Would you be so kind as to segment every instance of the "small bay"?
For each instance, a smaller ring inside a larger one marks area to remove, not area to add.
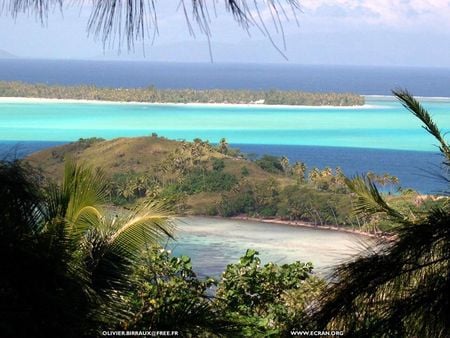
[[[287,225],[241,220],[199,217],[190,217],[188,218],[180,218],[177,222],[176,240],[168,242],[166,247],[172,250],[175,255],[188,255],[192,260],[193,266],[199,275],[219,277],[229,263],[238,263],[239,258],[245,254],[246,249],[253,249],[259,252],[263,264],[270,262],[283,263],[288,263],[296,261],[312,262],[316,272],[326,274],[334,266],[353,257],[363,250],[364,246],[370,243],[371,239],[360,235],[336,231],[298,227]]]

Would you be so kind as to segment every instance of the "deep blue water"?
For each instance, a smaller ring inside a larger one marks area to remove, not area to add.
[[[72,85],[91,84],[99,86],[118,87],[145,87],[153,85],[159,88],[188,88],[269,89],[300,90],[318,92],[351,92],[368,95],[389,95],[391,90],[399,87],[407,88],[416,95],[450,97],[450,69],[436,68],[417,68],[346,66],[297,65],[291,64],[195,64],[138,62],[53,60],[3,59],[0,63],[0,80],[19,80],[24,82]]]
[[[438,176],[442,174],[441,166],[442,157],[439,153],[433,152],[356,148],[311,146],[269,145],[257,145],[241,144],[235,146],[245,153],[259,155],[269,154],[277,156],[287,156],[291,163],[297,161],[302,161],[310,168],[316,167],[321,168],[328,166],[332,168],[341,167],[346,175],[351,175],[361,174],[371,171],[379,174],[388,173],[399,178],[402,187],[410,187],[424,193],[431,193],[442,192],[448,190],[448,184]]]
[[[380,174],[387,173],[399,177],[402,187],[410,187],[424,193],[433,193],[447,191],[449,187],[438,175],[442,173],[440,166],[442,159],[439,153],[427,152],[354,148],[309,146],[271,145],[231,144],[246,154],[258,156],[269,154],[277,156],[287,156],[291,162],[302,161],[310,168],[316,167],[321,168],[328,166],[333,168],[340,166],[347,175],[362,174],[370,171]],[[23,141],[19,142],[9,141],[0,141],[0,158],[9,157],[23,157],[36,151],[46,148],[63,144],[65,142]]]
[[[407,88],[416,95],[435,97],[450,97],[450,69],[330,66],[274,65],[211,64],[185,64],[138,62],[70,61],[17,59],[11,60],[0,60],[0,80],[17,80],[34,83],[73,85],[78,84],[117,87],[145,87],[153,85],[160,88],[194,88],[273,89],[300,90],[320,92],[353,92],[366,95],[389,95],[392,89],[398,87]],[[446,184],[432,176],[439,174],[440,156],[431,152],[346,148],[318,146],[264,145],[240,144],[238,147],[247,153],[285,155],[293,162],[297,160],[303,161],[310,167],[340,166],[349,175],[373,171],[381,174],[387,172],[399,177],[403,186],[412,187],[422,192],[437,192],[448,189]],[[0,141],[0,159],[7,155],[21,157],[34,151],[61,143],[59,142],[31,141],[26,142]],[[218,129],[216,140],[224,136],[223,132]],[[197,130],[192,130],[193,137],[197,137]],[[417,138],[408,131],[406,136]],[[366,133],[361,130],[355,128],[355,132]],[[52,130],[52,133],[68,131]],[[283,130],[284,138],[289,135]],[[416,132],[425,133],[418,128]],[[226,135],[232,141],[232,135]],[[264,143],[271,143],[268,138]],[[246,132],[250,137],[252,132]],[[41,140],[45,138],[35,137]]]
[[[25,157],[30,154],[37,151],[47,148],[56,146],[64,144],[65,142],[36,141],[8,141],[0,140],[0,160],[7,159],[19,159]]]

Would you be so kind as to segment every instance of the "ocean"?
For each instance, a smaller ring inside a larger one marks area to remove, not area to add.
[[[109,104],[0,102],[0,156],[20,156],[48,146],[76,140],[81,137],[103,137],[108,139],[116,137],[149,135],[153,132],[169,138],[191,140],[198,137],[214,143],[223,137],[246,153],[286,156],[293,162],[299,160],[311,167],[340,166],[349,175],[373,171],[381,174],[386,172],[398,176],[403,187],[411,187],[425,193],[448,191],[448,185],[439,179],[441,158],[437,153],[434,139],[421,129],[418,121],[390,96],[366,96],[366,107],[339,108],[321,107],[308,108],[290,107],[224,107],[210,106]],[[352,92],[365,95],[389,95],[391,88],[403,87],[418,95],[428,97],[421,99],[445,133],[450,130],[450,100],[442,97],[450,97],[450,69],[347,67],[283,65],[177,64],[130,62],[60,61],[38,60],[0,60],[0,80],[18,80],[36,83],[63,84],[91,84],[115,87],[144,87],[152,85],[162,88],[211,88],[286,89],[290,90]]]
[[[159,88],[185,88],[208,89],[212,88],[235,89],[270,89],[299,90],[317,92],[352,92],[364,95],[391,95],[391,90],[399,87],[408,89],[416,95],[432,97],[450,97],[450,69],[446,68],[375,67],[367,66],[298,65],[292,64],[255,64],[167,63],[108,61],[5,59],[0,59],[0,80],[69,85],[93,85],[111,87],[146,87],[154,85]]]

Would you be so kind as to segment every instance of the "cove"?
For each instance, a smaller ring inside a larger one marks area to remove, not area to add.
[[[202,217],[185,217],[177,220],[176,240],[167,242],[167,248],[172,250],[174,255],[186,255],[191,257],[194,269],[200,276],[208,276],[219,277],[228,264],[238,262],[239,258],[245,254],[246,249],[254,249],[259,252],[262,262],[287,263],[299,260],[303,262],[313,262],[315,272],[326,274],[336,265],[349,259],[363,250],[364,246],[374,240],[360,235],[336,231],[250,221]]]

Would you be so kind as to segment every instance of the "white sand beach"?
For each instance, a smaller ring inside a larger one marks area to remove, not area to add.
[[[303,109],[321,109],[325,108],[334,109],[366,109],[375,108],[376,106],[367,104],[363,105],[347,106],[342,106],[322,105],[318,106],[304,105],[270,105],[256,102],[254,103],[241,104],[221,103],[173,103],[151,102],[121,101],[88,100],[80,99],[64,99],[44,98],[22,97],[0,97],[0,103],[13,103],[25,104],[29,103],[32,104],[41,103],[46,104],[50,103],[71,104],[99,104],[103,105],[108,104],[131,104],[136,105],[175,106],[222,107],[227,107],[231,108],[236,107],[251,107],[266,108]]]

